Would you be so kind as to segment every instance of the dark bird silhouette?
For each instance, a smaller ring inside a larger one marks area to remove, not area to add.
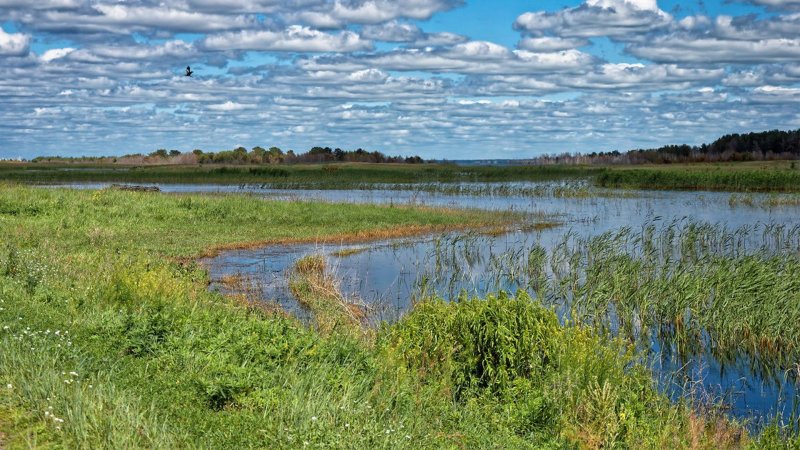
[[[185,76],[190,77],[191,77],[194,72],[191,70],[190,66],[187,66],[185,72]]]

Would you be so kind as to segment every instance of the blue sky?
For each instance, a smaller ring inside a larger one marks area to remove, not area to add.
[[[684,2],[645,0],[532,1],[430,0],[49,0],[0,0],[0,159],[42,155],[98,155],[149,152],[159,148],[220,150],[240,146],[277,146],[302,152],[315,145],[379,150],[392,154],[418,154],[427,158],[524,158],[544,153],[585,152],[711,141],[724,133],[800,128],[800,0],[760,0]],[[189,79],[181,74],[191,64],[196,74]]]

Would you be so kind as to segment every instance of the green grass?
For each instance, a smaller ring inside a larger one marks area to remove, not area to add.
[[[708,164],[687,164],[652,166],[629,166],[622,168],[613,168],[602,172],[595,179],[596,184],[603,187],[614,187],[648,189],[704,190],[727,191],[790,192],[800,191],[800,171],[787,162],[771,162],[767,163],[730,163]]]
[[[361,237],[403,228],[418,231],[431,226],[485,225],[485,213],[311,203],[279,203],[244,197],[173,196],[111,191],[43,190],[4,185],[0,191],[0,426],[14,447],[72,448],[661,448],[730,448],[767,443],[779,447],[788,443],[780,428],[755,442],[737,425],[718,415],[697,415],[685,404],[672,404],[655,390],[652,379],[628,345],[598,336],[591,328],[561,328],[552,312],[526,297],[492,296],[484,301],[463,299],[459,302],[425,301],[397,324],[359,336],[334,330],[322,332],[281,314],[273,314],[206,290],[207,273],[189,259],[208,250],[243,242],[321,239],[332,235]],[[314,296],[320,292],[309,288],[299,295]]]
[[[800,191],[800,170],[789,161],[764,162],[709,163],[607,166],[461,166],[450,164],[369,164],[347,163],[264,166],[138,166],[34,163],[0,163],[0,180],[39,184],[81,182],[172,183],[257,184],[280,189],[374,189],[373,184],[393,184],[395,188],[406,188],[408,183],[421,184],[420,189],[453,194],[504,195],[542,195],[546,193],[535,188],[456,188],[433,183],[579,180],[593,180],[597,186],[648,189],[715,190],[732,191]],[[546,192],[558,196],[593,196],[598,194],[579,188],[562,189]]]
[[[410,183],[492,181],[533,181],[569,178],[584,178],[598,169],[563,166],[536,167],[526,166],[492,167],[486,166],[461,166],[445,164],[369,164],[347,163],[268,166],[131,166],[96,166],[30,163],[0,163],[0,180],[28,183],[101,182],[160,183],[225,183],[229,184],[252,183],[273,183],[289,187],[311,185],[321,188],[347,188],[363,183]]]
[[[219,197],[203,196],[179,196],[144,193],[121,192],[109,189],[89,192],[73,192],[69,190],[29,189],[18,187],[0,186],[0,225],[7,231],[16,231],[16,239],[75,250],[105,249],[118,253],[156,253],[172,257],[192,257],[219,247],[298,241],[345,240],[372,237],[389,237],[466,226],[476,226],[507,222],[517,217],[510,214],[490,214],[476,211],[461,212],[424,208],[332,205],[322,202],[295,202],[263,201],[255,197],[231,195]]]

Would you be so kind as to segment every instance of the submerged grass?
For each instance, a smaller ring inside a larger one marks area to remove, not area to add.
[[[767,444],[779,447],[789,442],[781,429],[753,440],[738,425],[720,417],[696,416],[686,404],[673,404],[655,389],[653,380],[628,344],[601,336],[588,327],[560,327],[551,311],[526,297],[491,296],[484,301],[465,299],[455,303],[427,300],[394,326],[385,325],[370,339],[333,328],[323,333],[286,316],[244,306],[237,300],[206,291],[207,272],[184,259],[229,242],[288,238],[313,240],[325,234],[428,224],[482,223],[486,217],[474,212],[453,212],[309,203],[285,204],[235,197],[164,196],[112,191],[80,192],[1,186],[0,193],[0,421],[7,445],[62,448],[731,448]],[[298,276],[325,279],[324,265],[312,257],[299,265]]]
[[[731,194],[728,201],[729,205],[732,207],[742,206],[768,208],[791,207],[800,205],[800,195],[794,194],[778,194],[774,193],[769,195],[739,194]]]

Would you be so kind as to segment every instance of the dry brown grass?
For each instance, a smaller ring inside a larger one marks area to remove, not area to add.
[[[511,221],[503,221],[495,224],[479,223],[448,225],[414,225],[398,226],[386,229],[365,230],[328,235],[318,235],[305,238],[281,238],[219,244],[203,251],[197,258],[209,258],[217,256],[225,251],[236,250],[245,250],[265,247],[271,245],[285,245],[313,243],[318,244],[353,244],[417,236],[442,232],[473,230],[480,232],[484,230],[490,230],[495,233],[505,233],[512,230]],[[560,225],[556,223],[530,225],[542,229]]]
[[[720,414],[708,414],[694,412],[690,414],[688,427],[689,437],[689,449],[738,449],[747,447],[747,438],[746,431],[740,426],[731,423],[727,418]]]
[[[349,301],[341,294],[336,279],[326,271],[326,263],[323,255],[309,255],[297,261],[294,268],[294,272],[290,281],[290,288],[300,304],[313,314],[315,324],[318,330],[324,334],[329,334],[336,330],[356,335],[364,336],[370,333],[366,326],[367,310],[365,306]]]

